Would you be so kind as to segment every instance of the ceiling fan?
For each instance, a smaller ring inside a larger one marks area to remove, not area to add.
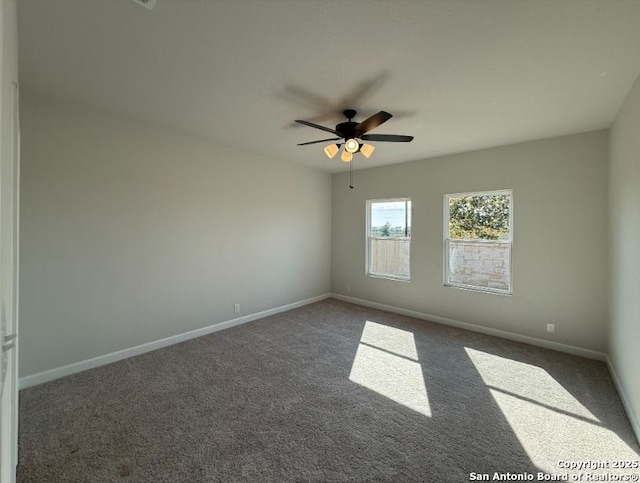
[[[344,149],[341,156],[342,161],[349,162],[353,159],[353,154],[360,152],[368,159],[373,152],[374,146],[360,142],[360,140],[365,141],[400,142],[409,142],[413,140],[413,136],[387,134],[366,134],[391,118],[393,114],[383,111],[379,112],[359,123],[351,120],[356,116],[357,112],[352,109],[347,109],[342,112],[348,120],[339,124],[333,129],[304,120],[296,120],[295,122],[331,133],[337,137],[302,143],[298,144],[299,146],[333,141],[345,140],[338,144],[330,144],[323,149],[329,158],[333,158],[344,143]]]

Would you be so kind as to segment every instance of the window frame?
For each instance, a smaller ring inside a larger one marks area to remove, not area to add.
[[[514,228],[514,196],[513,189],[502,189],[500,190],[495,190],[449,193],[444,194],[443,239],[443,285],[446,287],[496,295],[513,296],[513,270],[512,266],[513,252]],[[450,198],[482,196],[490,196],[492,195],[509,195],[509,236],[508,240],[463,239],[452,239],[449,232],[450,226]],[[450,263],[449,259],[450,251],[449,245],[451,240],[464,241],[474,243],[480,245],[484,243],[497,243],[509,246],[508,263],[508,290],[489,287],[451,282],[449,280],[449,274]]]
[[[393,237],[396,238],[409,238],[409,273],[408,277],[379,273],[371,271],[371,242],[372,238],[371,231],[371,208],[373,203],[398,202],[407,202],[411,203],[410,213],[408,219],[408,226],[412,227],[413,206],[411,197],[399,197],[397,198],[390,198],[372,199],[366,200],[366,215],[365,238],[365,275],[374,278],[384,279],[403,282],[410,282],[411,278],[411,241],[412,237],[411,233],[408,237]]]

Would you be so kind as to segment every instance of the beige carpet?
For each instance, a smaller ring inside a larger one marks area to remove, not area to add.
[[[357,306],[331,299],[22,391],[20,395],[19,482],[91,481],[172,482],[390,481],[466,482],[483,474],[505,473],[548,474],[604,473],[623,474],[640,470],[563,468],[573,462],[639,460],[639,448],[605,365],[594,361]]]

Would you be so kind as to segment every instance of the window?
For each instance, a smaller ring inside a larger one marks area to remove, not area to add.
[[[512,190],[486,192],[450,194],[445,196],[445,285],[487,292],[506,294],[512,294],[511,271],[512,228]]]
[[[408,281],[410,277],[410,248],[411,226],[411,200],[407,198],[400,199],[372,200],[367,200],[367,248],[366,273],[371,276]]]

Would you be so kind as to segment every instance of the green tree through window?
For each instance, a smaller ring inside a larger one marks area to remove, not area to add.
[[[494,194],[490,195],[454,197],[449,198],[449,231],[451,239],[479,239],[496,240],[503,236],[508,235],[510,231],[510,196],[505,194]]]
[[[387,221],[380,231],[380,236],[387,237],[391,236],[391,225],[389,221]]]

